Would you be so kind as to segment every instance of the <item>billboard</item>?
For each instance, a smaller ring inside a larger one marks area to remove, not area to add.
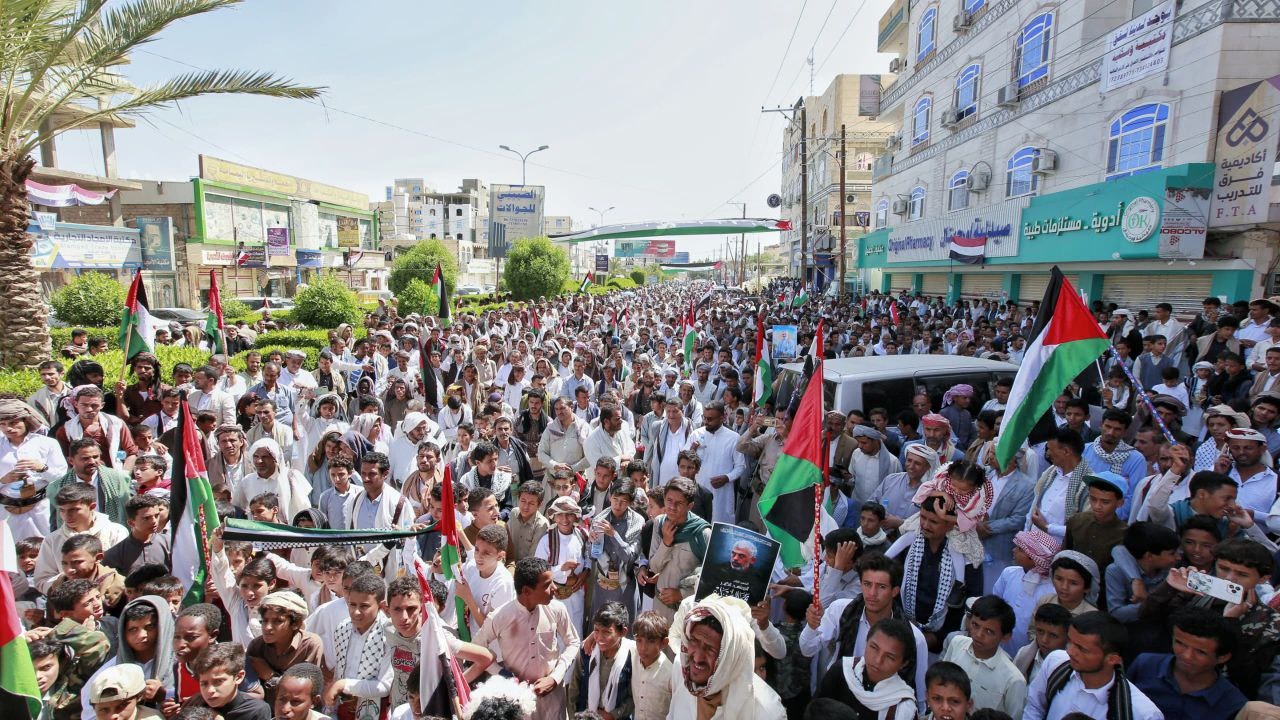
[[[597,254],[595,257],[595,272],[603,272],[607,273],[609,270],[609,256],[605,254]]]
[[[267,238],[267,252],[268,256],[279,256],[283,257],[289,255],[289,228],[281,227],[266,228]]]
[[[139,240],[141,233],[137,229],[64,223],[58,222],[50,229],[44,229],[36,223],[28,227],[28,233],[34,236],[32,263],[36,270],[77,269],[129,269],[142,267],[143,262]]]
[[[1253,83],[1221,93],[1219,108],[1214,185],[1209,222],[1210,227],[1224,227],[1265,222],[1268,218],[1269,206],[1276,191],[1274,182],[1277,149],[1280,140],[1280,74],[1263,81]]]
[[[1176,11],[1174,0],[1166,0],[1145,13],[1123,24],[1110,32],[1100,79],[1101,89],[1103,93],[1134,82],[1151,75],[1162,73],[1168,68],[1173,34],[1172,20]]]
[[[544,216],[545,190],[544,186],[492,184],[490,188],[490,216],[489,231],[491,236],[497,231],[501,232],[507,246],[521,239],[542,236],[544,232]]]
[[[359,219],[351,217],[337,216],[336,221],[337,228],[336,233],[338,247],[347,248],[358,248],[361,244],[361,237]]]
[[[304,198],[338,206],[367,211],[370,200],[365,194],[276,172],[230,162],[206,155],[199,155],[200,177],[207,180],[246,187],[284,195],[294,198]]]
[[[153,272],[174,272],[173,251],[173,230],[172,219],[168,217],[136,217],[135,222],[140,234],[140,249],[144,269]]]
[[[671,263],[684,264],[690,262],[690,252],[676,252],[672,258]]]

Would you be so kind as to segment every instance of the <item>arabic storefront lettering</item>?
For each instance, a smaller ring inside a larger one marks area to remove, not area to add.
[[[1210,227],[1224,227],[1262,222],[1267,219],[1269,206],[1276,191],[1272,189],[1277,142],[1280,130],[1280,75],[1225,92],[1221,95],[1216,150],[1215,184],[1209,219]]]
[[[504,226],[504,240],[508,245],[513,244],[518,240],[542,235],[545,194],[543,186],[494,184],[490,186],[490,223]]]
[[[1059,236],[1088,229],[1101,235],[1119,227],[1123,237],[1130,242],[1139,243],[1149,239],[1159,226],[1160,206],[1153,198],[1140,196],[1127,202],[1122,200],[1117,203],[1113,212],[1095,211],[1088,220],[1070,215],[1064,215],[1037,220],[1023,220],[1022,235],[1029,240],[1044,236]]]
[[[1017,198],[987,209],[953,213],[944,217],[916,221],[895,228],[890,232],[887,243],[887,263],[945,260],[949,258],[949,248],[952,238],[988,237],[987,257],[1013,257],[1018,253],[1018,224],[1022,210],[1028,202],[1028,198]]]
[[[361,193],[276,172],[230,162],[206,155],[200,155],[200,177],[212,181],[249,187],[298,198],[313,200],[343,207],[363,210],[368,207],[368,197]]]
[[[37,225],[29,226],[28,231],[34,238],[32,265],[38,270],[77,269],[121,269],[141,267],[140,231],[135,229],[63,223],[55,223],[54,230],[43,230]]]
[[[266,228],[267,240],[267,252],[268,256],[278,256],[283,257],[289,255],[289,228],[281,227]]]

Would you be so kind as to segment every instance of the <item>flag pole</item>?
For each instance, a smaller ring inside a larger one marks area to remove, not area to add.
[[[821,534],[821,506],[824,495],[829,485],[829,468],[828,464],[829,448],[829,439],[825,438],[825,429],[823,433],[824,437],[822,444],[822,482],[815,486],[814,521],[814,552],[813,605],[820,607],[820,579],[819,567],[822,541]]]
[[[1139,380],[1118,356],[1113,345],[1109,345],[1107,352],[1118,360],[1118,366],[1122,368],[1128,379],[1134,387],[1135,394],[1142,399],[1152,418],[1171,445],[1178,445],[1177,441],[1155,409],[1153,404]]]

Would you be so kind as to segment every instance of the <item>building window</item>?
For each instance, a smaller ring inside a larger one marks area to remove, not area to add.
[[[1007,164],[1007,176],[1006,193],[1007,197],[1014,197],[1034,193],[1038,188],[1038,176],[1032,172],[1033,161],[1037,157],[1038,153],[1036,149],[1031,147],[1024,147],[1017,150],[1010,158]]]
[[[875,206],[875,228],[882,228],[887,226],[890,207],[890,201],[887,199],[880,199]]]
[[[1154,103],[1137,106],[1127,112],[1110,125],[1107,168],[1107,180],[1140,173],[1162,167],[1163,149],[1169,113],[1169,105]]]
[[[937,7],[931,7],[923,13],[918,29],[918,41],[917,62],[922,61],[936,49],[937,19]]]
[[[435,217],[437,213],[435,208],[429,210],[429,214],[431,217]]]
[[[1052,13],[1044,13],[1031,20],[1022,30],[1017,40],[1017,81],[1019,88],[1024,87],[1041,78],[1047,76],[1050,53],[1050,42],[1053,18]]]
[[[953,211],[967,208],[969,204],[969,193],[967,187],[968,171],[960,170],[952,176],[948,185],[948,209]]]
[[[980,9],[985,6],[985,0],[964,0],[964,10],[966,14],[971,15],[975,13]]]
[[[925,96],[920,99],[914,107],[912,119],[912,147],[928,141],[929,136],[929,128],[932,104],[931,97]]]
[[[963,69],[956,81],[955,106],[958,112],[958,119],[963,119],[975,114],[978,106],[979,90],[979,84],[981,69],[978,64],[972,64]]]
[[[463,239],[463,235],[461,233],[457,233],[456,236],[456,240],[460,241]]]
[[[874,162],[874,155],[870,153],[864,152],[855,156],[853,170],[868,171],[872,170]]]
[[[919,186],[912,189],[910,195],[910,199],[908,211],[908,219],[913,220],[922,218],[924,214],[924,205],[926,192],[924,188]]]

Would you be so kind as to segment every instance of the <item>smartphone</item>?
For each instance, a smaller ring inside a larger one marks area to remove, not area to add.
[[[1241,585],[1197,571],[1193,571],[1188,574],[1188,587],[1193,591],[1234,604],[1240,603],[1243,598],[1243,589]]]

